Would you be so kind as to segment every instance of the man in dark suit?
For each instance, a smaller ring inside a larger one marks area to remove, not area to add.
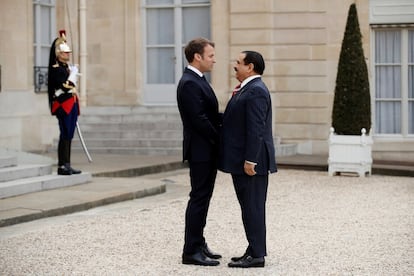
[[[217,172],[217,167],[219,143],[219,127],[221,123],[221,117],[218,110],[218,102],[213,90],[203,74],[212,70],[215,60],[214,43],[204,38],[198,38],[189,42],[185,49],[185,55],[189,64],[185,70],[177,88],[177,102],[183,126],[183,161],[187,160],[189,162],[191,190],[185,216],[185,232],[182,264],[189,264],[209,266],[217,266],[220,262],[214,259],[221,259],[221,255],[212,252],[208,247],[203,234],[210,201],[212,195]]]
[[[228,265],[230,267],[263,267],[265,263],[264,257],[267,253],[266,248],[266,237],[265,208],[268,184],[268,174],[277,171],[272,133],[272,106],[269,92],[261,77],[265,68],[265,63],[261,54],[253,51],[244,51],[239,54],[234,67],[236,77],[241,83],[238,92],[234,93],[227,106],[223,116],[220,164],[220,170],[231,173],[236,194],[241,207],[242,219],[247,240],[248,246],[243,256],[239,257],[233,257]]]

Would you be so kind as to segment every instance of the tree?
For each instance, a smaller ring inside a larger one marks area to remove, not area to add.
[[[343,135],[361,135],[361,128],[365,128],[368,134],[371,128],[371,109],[369,83],[367,66],[365,60],[362,44],[362,37],[359,26],[357,11],[355,3],[352,3],[349,8],[347,22],[342,44],[338,66],[336,81],[334,101],[332,115],[332,124],[336,134]]]

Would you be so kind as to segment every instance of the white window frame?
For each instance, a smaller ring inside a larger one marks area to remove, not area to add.
[[[372,26],[371,31],[371,65],[372,71],[370,85],[371,83],[371,96],[372,122],[373,134],[376,139],[383,140],[403,141],[408,140],[414,140],[414,134],[408,134],[408,123],[410,118],[408,116],[408,65],[409,67],[408,58],[408,30],[413,30],[414,26],[407,27],[403,25],[378,25],[376,26]],[[401,82],[401,133],[390,134],[390,133],[375,133],[376,119],[376,70],[375,51],[376,47],[375,42],[375,37],[376,31],[383,30],[387,30],[385,29],[398,30],[401,32]]]
[[[33,12],[34,28],[33,32],[34,62],[34,80],[35,92],[47,92],[47,70],[49,59],[42,59],[41,51],[45,48],[50,50],[51,43],[55,37],[56,29],[56,0],[33,0]],[[42,28],[41,13],[41,7],[48,7],[50,15],[50,21],[48,22],[50,25],[50,31],[49,36],[50,40],[47,44],[41,43],[42,32],[44,32],[44,28]]]
[[[183,8],[192,7],[211,7],[211,1],[208,3],[184,4],[182,0],[173,0],[174,4],[146,5],[146,1],[142,0],[141,11],[142,19],[142,23],[141,25],[143,57],[142,61],[143,65],[142,79],[143,81],[143,105],[150,106],[176,106],[176,87],[180,78],[181,78],[183,71],[183,67],[180,61],[184,60],[183,48],[186,46],[182,41],[183,37],[182,28],[182,12]],[[147,20],[147,9],[156,9],[159,8],[174,8],[174,45],[165,45],[168,46],[174,47],[175,75],[175,83],[171,84],[150,84],[147,82],[147,49],[152,46],[147,44],[147,32],[146,28]]]

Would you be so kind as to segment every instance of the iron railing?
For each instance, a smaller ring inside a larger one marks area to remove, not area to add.
[[[47,92],[48,76],[48,67],[46,66],[34,66],[34,81],[35,93],[38,93]]]

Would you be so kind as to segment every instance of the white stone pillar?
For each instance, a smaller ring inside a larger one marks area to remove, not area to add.
[[[82,74],[81,78],[80,87],[80,100],[81,106],[87,106],[87,91],[86,87],[87,79],[87,45],[86,22],[86,0],[79,0],[79,21],[80,29],[79,27],[80,37],[80,73]]]

